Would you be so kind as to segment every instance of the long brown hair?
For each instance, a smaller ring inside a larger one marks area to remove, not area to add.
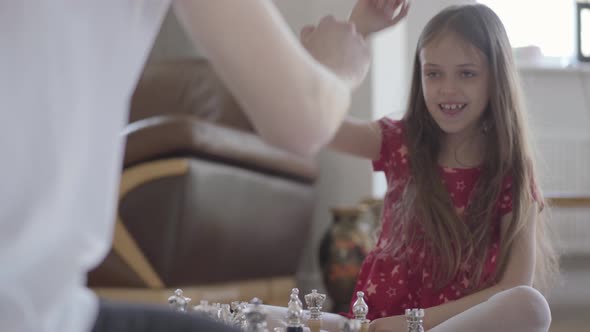
[[[505,270],[509,252],[515,238],[533,214],[545,214],[532,207],[544,206],[542,195],[538,189],[534,195],[536,179],[533,154],[527,138],[528,132],[517,73],[512,54],[512,49],[501,21],[493,11],[483,4],[448,7],[431,19],[422,32],[415,52],[413,74],[407,112],[404,117],[410,162],[410,176],[401,198],[394,208],[400,219],[401,231],[408,236],[405,241],[415,241],[415,223],[419,222],[424,230],[424,234],[440,267],[435,273],[438,288],[445,286],[457,275],[463,262],[469,260],[475,264],[470,277],[470,283],[479,289],[485,261],[493,238],[492,230],[498,200],[506,175],[512,178],[513,205],[512,218],[501,236],[497,269],[491,283],[498,280]],[[489,69],[489,102],[482,116],[484,122],[489,124],[484,136],[485,152],[480,178],[472,194],[466,213],[467,222],[462,221],[454,209],[452,201],[441,180],[438,169],[438,158],[441,148],[440,144],[443,133],[428,112],[423,93],[421,68],[419,53],[421,49],[444,33],[453,33],[485,55]],[[557,271],[557,257],[546,235],[545,222],[536,216],[537,244],[535,286],[543,291],[548,284],[548,277]],[[406,242],[400,241],[393,250],[400,250]]]

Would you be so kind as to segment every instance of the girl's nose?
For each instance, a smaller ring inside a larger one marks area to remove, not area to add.
[[[453,95],[457,93],[457,87],[456,83],[453,79],[447,78],[445,78],[441,83],[439,92],[443,95]]]

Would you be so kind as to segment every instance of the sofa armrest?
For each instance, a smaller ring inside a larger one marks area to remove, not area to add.
[[[125,168],[143,161],[179,156],[195,155],[207,159],[215,160],[264,173],[287,177],[302,182],[311,183],[315,181],[318,172],[315,160],[303,158],[268,144],[255,134],[221,126],[190,115],[162,115],[148,118],[131,123],[125,129],[124,134],[127,139],[124,164]]]

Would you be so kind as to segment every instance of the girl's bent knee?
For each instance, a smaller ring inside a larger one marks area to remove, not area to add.
[[[502,292],[505,297],[504,300],[508,302],[506,307],[510,310],[516,310],[520,319],[527,322],[529,326],[533,328],[536,331],[547,331],[551,322],[551,312],[548,304],[544,296],[537,290],[528,286],[518,286]]]

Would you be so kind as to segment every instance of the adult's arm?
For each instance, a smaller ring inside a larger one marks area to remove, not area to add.
[[[242,106],[260,135],[269,142],[296,153],[312,157],[321,147],[329,142],[339,126],[350,105],[351,86],[332,71],[315,60],[304,48],[291,31],[272,2],[267,0],[217,0],[213,1],[199,0],[190,1],[176,0],[173,4],[177,15],[198,48],[208,58],[219,75]]]

